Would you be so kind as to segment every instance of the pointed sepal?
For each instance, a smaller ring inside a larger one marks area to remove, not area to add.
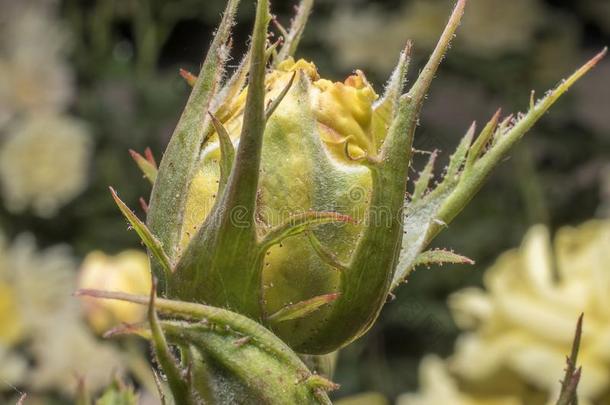
[[[227,57],[226,45],[229,38],[239,0],[229,0],[225,9],[224,15],[195,83],[191,94],[162,159],[150,200],[150,208],[147,218],[147,224],[163,245],[169,258],[174,261],[179,256],[179,246],[182,236],[183,219],[189,186],[200,155],[200,149],[210,125],[203,114],[210,109],[216,93],[219,89]]]
[[[276,66],[295,54],[303,34],[306,24],[314,3],[314,0],[301,0],[301,1],[291,25],[290,29],[286,32],[286,30],[282,28],[284,39],[284,43],[277,56],[274,62]]]
[[[165,273],[163,276],[166,276],[171,273],[173,267],[161,243],[152,233],[149,229],[135,214],[118,196],[115,190],[110,186],[110,191],[115,202],[120,210],[131,226],[133,228],[159,264]]]
[[[210,118],[218,136],[221,151],[219,189],[218,193],[221,194],[224,190],[231,172],[235,156],[235,150],[230,137],[224,125],[211,113],[209,113]]]
[[[424,197],[416,201],[406,201],[404,232],[402,247],[393,280],[392,289],[398,286],[409,274],[417,257],[437,234],[442,231],[465,206],[482,186],[492,169],[503,161],[508,152],[560,97],[579,79],[595,66],[605,55],[608,50],[604,49],[567,79],[562,82],[541,100],[534,104],[534,108],[516,120],[510,116],[500,122],[498,110],[473,143],[469,132],[462,141],[452,160],[456,161],[438,186]],[[461,171],[459,167],[464,161],[463,152],[464,146],[471,144]]]
[[[150,326],[152,346],[157,360],[166,377],[168,385],[174,399],[177,404],[193,405],[197,403],[192,396],[191,392],[184,373],[173,355],[161,326],[155,309],[156,289],[156,283],[153,283],[153,288],[151,289],[150,300],[148,307],[148,319]]]
[[[413,265],[415,267],[423,265],[426,266],[434,265],[453,264],[464,264],[473,265],[475,262],[471,259],[465,256],[461,255],[449,250],[443,249],[433,249],[420,253],[417,257]]]
[[[356,221],[350,216],[333,212],[322,212],[311,211],[303,213],[294,214],[289,217],[284,223],[279,225],[268,232],[261,240],[260,244],[265,251],[273,245],[278,244],[289,237],[297,235],[309,230],[314,227],[324,224],[335,223],[353,223]]]
[[[302,318],[318,310],[322,307],[336,300],[340,295],[340,293],[332,293],[314,297],[308,300],[302,301],[294,304],[288,305],[267,317],[268,321],[275,323]]]

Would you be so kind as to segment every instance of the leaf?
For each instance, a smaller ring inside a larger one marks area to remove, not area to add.
[[[471,265],[475,263],[472,259],[455,253],[451,251],[443,249],[433,249],[420,253],[417,257],[413,265],[413,267],[421,265],[429,265],[436,264],[441,265],[445,263],[460,264],[469,264]]]
[[[470,147],[463,170],[453,175],[463,160],[463,146],[470,143],[470,131],[461,143],[453,157],[454,161],[440,184],[427,195],[420,199],[405,202],[404,234],[399,259],[393,279],[391,290],[395,289],[407,277],[420,253],[461,211],[482,186],[492,169],[502,161],[511,148],[575,82],[590,70],[607,53],[604,49],[566,80],[562,81],[557,87],[536,103],[533,109],[514,122],[510,116],[496,128],[499,117],[498,111]],[[492,136],[495,140],[487,151],[482,150]]]
[[[213,208],[210,217],[216,216],[218,211],[227,215],[234,209],[238,207],[251,213],[253,219],[258,187],[258,181],[260,174],[261,154],[266,121],[264,101],[265,97],[265,47],[267,35],[267,29],[270,17],[268,0],[258,0],[257,5],[256,19],[251,42],[251,58],[248,88],[239,145],[237,149],[234,166],[226,186],[226,191],[219,199],[220,203]],[[220,232],[231,232],[235,226],[229,220],[226,224],[230,229],[221,229]],[[254,227],[252,221],[247,226]]]
[[[147,159],[137,152],[130,149],[129,152],[131,156],[138,166],[144,175],[150,182],[152,185],[155,182],[157,175],[158,170],[156,166]]]
[[[391,290],[393,290],[404,281],[412,269],[415,262],[418,256],[428,244],[427,236],[430,230],[437,219],[439,211],[446,198],[450,195],[454,188],[446,185],[441,185],[423,198],[412,204],[406,201],[402,245],[398,262],[392,283]]]
[[[118,196],[114,189],[110,186],[110,191],[115,202],[125,217],[139,236],[151,253],[156,259],[166,273],[167,274],[171,274],[172,270],[172,266],[168,257],[165,252],[161,243],[151,232],[148,228],[129,208]]]
[[[340,296],[340,293],[332,293],[314,297],[310,299],[286,306],[268,317],[267,320],[274,322],[282,322],[296,319],[304,317],[318,310],[323,306],[333,302]]]
[[[228,403],[223,388],[234,398],[233,403],[263,403],[273,405],[294,404],[332,404],[323,390],[333,388],[329,382],[323,383],[315,379],[309,380],[313,375],[297,355],[281,340],[266,328],[249,318],[224,309],[187,302],[175,301],[157,298],[152,303],[158,312],[184,320],[162,321],[157,323],[169,343],[197,350],[197,356],[188,356],[191,362],[201,358],[209,367],[217,403]],[[80,290],[76,294],[106,299],[116,299],[146,305],[152,302],[148,297],[119,293],[91,290]],[[148,338],[152,338],[139,328],[128,327],[125,331],[139,334]]]

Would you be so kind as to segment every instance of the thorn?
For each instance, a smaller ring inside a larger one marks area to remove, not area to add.
[[[245,336],[236,340],[234,343],[237,347],[241,347],[248,343],[249,343],[251,338],[249,336]]]
[[[147,203],[143,197],[140,197],[139,200],[139,202],[143,211],[147,214],[149,209],[149,207]]]
[[[589,61],[584,65],[588,68],[591,68],[595,66],[598,62],[606,56],[608,49],[607,45],[596,55]]]
[[[189,86],[193,87],[197,81],[198,77],[190,72],[184,69],[180,68],[179,73],[182,78],[186,81]]]
[[[535,90],[532,90],[530,94],[530,110],[532,110],[535,106]]]
[[[150,147],[146,147],[145,152],[144,150],[146,160],[147,160],[156,168],[158,168],[158,166],[155,159],[152,151]]]
[[[139,158],[140,159],[144,159],[144,157],[136,151],[132,149],[128,149],[129,153],[133,160],[137,162]]]

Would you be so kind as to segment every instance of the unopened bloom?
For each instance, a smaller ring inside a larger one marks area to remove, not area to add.
[[[610,324],[610,275],[608,264],[610,260],[610,222],[592,221],[576,227],[566,227],[559,230],[552,244],[547,228],[538,225],[529,231],[520,249],[504,253],[486,273],[484,280],[486,290],[471,288],[457,293],[449,300],[459,326],[474,330],[459,338],[456,352],[451,361],[452,368],[461,378],[480,384],[500,372],[509,371],[518,375],[524,381],[546,393],[550,404],[556,398],[565,365],[565,359],[573,340],[575,323],[580,313],[584,313],[585,320],[578,361],[584,371],[577,391],[582,402],[595,403],[610,389]]]
[[[151,288],[151,279],[148,259],[145,253],[137,250],[128,250],[120,253],[115,256],[111,256],[99,251],[90,252],[85,258],[80,269],[78,281],[79,288],[84,289],[93,288],[126,293],[145,295],[149,293]],[[105,301],[83,298],[86,317],[92,327],[96,332],[101,333],[120,323],[137,323],[144,319],[145,308],[137,305],[120,301]]]
[[[418,263],[470,261],[447,251],[422,252],[432,239],[455,217],[481,185],[492,168],[570,86],[602,58],[604,51],[537,102],[533,99],[528,113],[501,122],[497,113],[475,139],[476,127],[471,127],[450,160],[444,178],[430,191],[435,153],[416,181],[408,188],[413,138],[427,91],[462,17],[466,1],[459,0],[431,57],[408,92],[404,90],[411,46],[406,46],[382,96],[377,95],[360,70],[340,83],[320,78],[314,63],[291,58],[312,2],[304,1],[285,44],[279,50],[266,45],[269,10],[268,1],[259,0],[251,50],[231,77],[221,81],[231,23],[238,1],[229,1],[226,13],[199,76],[183,74],[194,89],[158,168],[153,159],[133,156],[154,183],[145,225],[114,193],[117,204],[146,244],[153,259],[151,268],[159,281],[159,291],[165,298],[206,304],[240,313],[267,326],[299,353],[327,354],[357,339],[372,326],[389,295]]]

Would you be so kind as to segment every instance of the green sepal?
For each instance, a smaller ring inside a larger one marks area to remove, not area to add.
[[[231,170],[222,194],[218,195],[210,212],[189,243],[177,266],[174,276],[168,285],[169,295],[184,300],[202,301],[201,295],[205,296],[205,301],[260,319],[261,312],[260,297],[260,278],[262,257],[257,245],[256,202],[260,174],[261,156],[265,126],[265,50],[268,24],[270,19],[268,0],[258,0],[257,11],[250,52],[250,73],[241,135]],[[201,283],[206,285],[205,292],[200,289]]]
[[[437,70],[447,50],[462,17],[465,4],[465,0],[459,0],[439,41],[428,62],[408,94],[401,96],[395,109],[394,118],[381,149],[381,155],[377,163],[371,161],[369,166],[372,178],[372,188],[368,213],[368,221],[345,270],[341,272],[342,280],[340,287],[341,297],[331,305],[331,309],[324,328],[319,331],[316,337],[309,342],[307,347],[299,347],[299,350],[306,350],[310,354],[324,354],[348,344],[366,332],[373,324],[386,301],[402,240],[402,219],[406,186],[412,151],[412,144],[419,114],[426,94]],[[408,54],[403,58],[408,61]]]
[[[235,157],[235,150],[230,137],[225,127],[212,113],[209,113],[210,118],[218,136],[221,151],[220,168],[220,175],[218,193],[221,194],[225,189]]]
[[[407,77],[411,56],[412,44],[409,40],[404,50],[401,53],[397,64],[386,85],[383,96],[374,104],[373,108],[374,112],[381,115],[384,122],[392,122],[396,115],[398,106],[406,84]]]
[[[154,352],[159,365],[166,377],[167,382],[173,398],[176,404],[195,405],[196,401],[192,395],[188,382],[185,377],[185,373],[181,370],[177,361],[174,357],[168,344],[155,309],[156,287],[152,287],[148,308],[148,318],[151,334],[151,340]]]
[[[265,119],[268,120],[275,111],[289,91],[293,84],[296,76],[296,72],[294,72],[289,81],[282,91],[268,106],[265,111]]]
[[[322,307],[336,300],[340,295],[340,293],[331,293],[328,294],[317,296],[310,299],[293,304],[287,306],[274,313],[267,317],[267,321],[274,323],[282,322],[296,319],[304,317],[316,311]]]
[[[115,202],[124,216],[139,236],[152,255],[154,257],[165,273],[163,276],[171,274],[173,266],[161,243],[152,233],[149,229],[117,195],[116,191],[110,186],[110,191]]]
[[[475,263],[473,260],[465,256],[457,254],[449,250],[443,249],[433,249],[420,253],[415,260],[413,267],[421,266],[422,265],[427,266],[435,264],[438,265],[449,264],[467,264],[471,265]]]
[[[316,226],[331,223],[355,223],[354,219],[347,215],[331,212],[323,212],[309,211],[309,212],[294,214],[289,217],[283,224],[279,225],[271,230],[260,240],[260,245],[264,251],[273,245],[281,243],[286,238],[300,234]]]
[[[276,66],[295,54],[302,36],[309,16],[313,7],[314,0],[302,0],[288,32],[282,29],[284,38],[284,43],[274,61],[274,65]]]
[[[224,48],[229,38],[239,0],[229,0],[221,23],[200,71],[188,101],[164,154],[152,192],[147,220],[147,224],[163,245],[169,258],[174,261],[179,255],[179,245],[182,233],[183,218],[189,185],[200,154],[200,148],[204,139],[207,125],[203,115],[210,109],[213,98],[219,86],[227,56]],[[153,267],[153,271],[161,278],[160,272]]]

